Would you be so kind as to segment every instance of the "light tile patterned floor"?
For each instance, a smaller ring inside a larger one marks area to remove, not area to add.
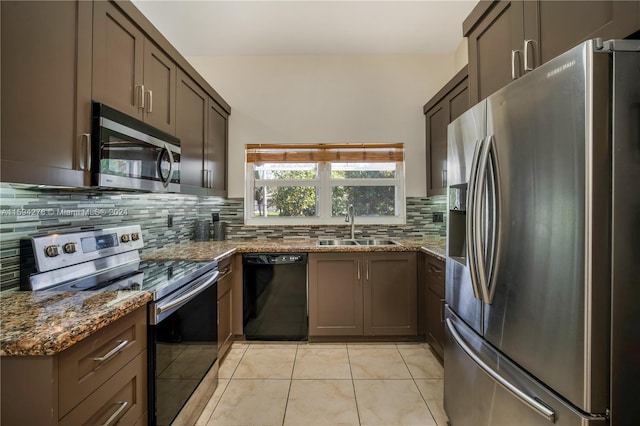
[[[202,426],[225,425],[383,425],[387,426],[416,425],[447,426],[442,402],[443,390],[443,370],[425,343],[373,344],[301,344],[281,343],[274,344],[237,342],[233,345],[222,364],[219,373],[219,386],[196,425]]]

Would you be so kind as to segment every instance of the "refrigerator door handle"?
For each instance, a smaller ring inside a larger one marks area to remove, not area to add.
[[[476,257],[476,248],[474,243],[475,225],[474,217],[475,203],[475,189],[477,178],[477,170],[481,152],[485,142],[484,138],[477,142],[475,149],[470,172],[470,176],[467,191],[466,233],[466,241],[469,269],[471,277],[471,281],[475,298],[482,300],[482,295],[478,286],[478,275]]]
[[[472,222],[473,220],[473,242],[477,272],[478,284],[483,302],[489,304],[488,277],[488,268],[486,262],[484,251],[486,246],[483,234],[484,227],[482,223],[483,215],[483,207],[482,202],[485,185],[487,181],[487,170],[490,156],[489,155],[493,145],[493,137],[488,137],[483,147],[481,155],[478,164],[478,168],[474,191],[474,204]]]
[[[506,379],[480,359],[476,354],[466,343],[457,330],[452,320],[447,317],[446,324],[448,329],[453,339],[475,364],[504,388],[521,401],[550,422],[555,424],[556,416],[555,411],[546,405],[540,402],[538,398],[530,396],[525,393]]]
[[[492,177],[492,184],[491,188],[492,192],[493,207],[492,228],[491,237],[492,241],[491,248],[493,252],[491,258],[489,267],[488,288],[488,292],[487,303],[492,303],[494,297],[495,291],[500,259],[501,257],[501,242],[500,235],[502,208],[502,198],[500,174],[500,168],[498,163],[497,154],[495,147],[495,141],[492,135],[491,140],[490,158]]]

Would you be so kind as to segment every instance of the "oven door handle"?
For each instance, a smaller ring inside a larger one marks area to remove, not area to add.
[[[187,302],[192,299],[206,289],[218,279],[219,271],[216,270],[211,277],[207,279],[201,284],[196,287],[187,293],[181,296],[174,300],[169,301],[168,303],[163,305],[159,304],[156,308],[156,316],[172,309],[178,306]]]

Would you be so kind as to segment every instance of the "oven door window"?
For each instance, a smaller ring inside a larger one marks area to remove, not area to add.
[[[155,402],[156,425],[169,425],[179,412],[216,360],[218,352],[217,313],[217,285],[214,284],[169,315],[154,326],[150,326],[155,333]]]
[[[180,155],[165,148],[157,146],[122,135],[117,132],[102,128],[100,160],[100,173],[122,177],[155,181],[167,182],[171,173],[170,181],[178,184],[180,175],[179,167]]]

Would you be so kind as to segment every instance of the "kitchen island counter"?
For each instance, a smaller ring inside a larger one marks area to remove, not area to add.
[[[152,299],[151,293],[142,291],[88,291],[78,292],[34,291],[15,291],[2,293],[0,297],[0,356],[47,356],[59,353],[128,314],[145,305]]]

